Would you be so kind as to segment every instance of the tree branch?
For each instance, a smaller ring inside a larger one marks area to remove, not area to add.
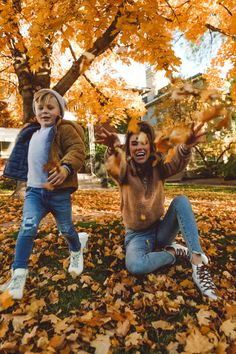
[[[210,24],[205,24],[205,27],[214,32],[217,32],[229,37],[233,37],[231,35],[225,32],[219,28],[216,27]]]
[[[120,33],[120,29],[117,29],[116,27],[118,20],[121,16],[121,8],[125,5],[122,3],[119,8],[115,17],[111,24],[104,33],[101,37],[97,38],[92,47],[85,52],[94,56],[94,58],[105,52],[110,46],[114,40],[118,35]],[[63,96],[69,89],[73,84],[79,77],[81,75],[81,71],[82,63],[84,59],[83,53],[73,64],[71,68],[67,72],[54,87],[53,89],[60,93]],[[89,61],[90,66],[93,60]]]
[[[223,4],[221,2],[217,3],[224,8],[228,13],[228,14],[232,16],[233,15],[231,11]]]
[[[233,142],[231,142],[228,147],[224,150],[223,151],[219,156],[216,161],[216,164],[218,164],[218,163],[223,155],[224,155],[226,151],[230,150],[232,143]]]

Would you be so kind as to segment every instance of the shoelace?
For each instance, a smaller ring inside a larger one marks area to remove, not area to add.
[[[216,288],[215,284],[213,282],[210,274],[206,266],[204,265],[203,265],[199,267],[198,266],[196,271],[204,291],[209,290],[215,292]]]
[[[175,251],[177,256],[185,257],[190,258],[190,255],[188,250],[187,253],[184,249],[180,249],[180,247],[178,250],[178,247]]]
[[[79,261],[80,263],[80,257],[81,259],[82,253],[80,252],[77,254],[71,254],[70,263],[71,266],[77,268],[78,266]]]
[[[24,281],[24,277],[25,276],[21,275],[22,276],[18,275],[15,277],[13,277],[9,285],[10,286],[12,290],[21,288]]]

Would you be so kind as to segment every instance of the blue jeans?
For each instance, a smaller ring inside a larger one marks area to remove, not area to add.
[[[145,274],[154,271],[163,266],[175,263],[175,256],[167,251],[163,250],[163,248],[171,244],[175,239],[178,232],[181,231],[187,247],[188,247],[191,258],[192,253],[203,254],[199,241],[198,231],[194,215],[188,198],[184,196],[177,196],[171,203],[167,212],[162,220],[157,225],[145,230],[137,231],[129,229],[126,229],[125,241],[126,255],[125,261],[127,270],[134,275]],[[155,250],[160,249],[160,251]]]
[[[21,225],[17,240],[13,269],[20,268],[27,268],[28,262],[32,251],[33,243],[35,237],[41,220],[50,212],[52,213],[55,218],[59,232],[66,238],[71,251],[79,251],[80,247],[80,243],[78,235],[72,223],[72,219],[71,196],[69,191],[48,191],[44,189],[28,187],[26,191],[23,212],[23,216]]]

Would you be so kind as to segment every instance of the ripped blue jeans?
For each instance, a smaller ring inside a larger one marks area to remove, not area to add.
[[[13,264],[13,269],[20,268],[27,268],[28,262],[32,251],[34,239],[37,233],[38,227],[42,219],[50,212],[52,213],[55,218],[59,232],[66,238],[70,251],[78,251],[80,248],[80,243],[78,235],[72,223],[72,217],[71,196],[69,191],[59,191],[61,190],[48,191],[42,188],[38,188],[28,187],[26,191],[24,204],[22,221],[16,244],[15,256]]]
[[[175,263],[175,256],[163,249],[174,241],[177,234],[180,230],[191,257],[192,253],[203,254],[199,241],[198,231],[191,205],[187,197],[183,196],[179,196],[173,199],[164,217],[157,225],[145,230],[137,231],[129,229],[126,229],[125,242],[126,256],[125,260],[127,270],[134,275],[145,274],[156,270],[161,267]]]

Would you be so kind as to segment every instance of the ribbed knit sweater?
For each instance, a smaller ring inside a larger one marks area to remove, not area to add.
[[[164,187],[165,179],[182,171],[189,162],[191,154],[191,150],[184,145],[179,145],[170,163],[164,163],[162,157],[153,168],[151,162],[149,165],[151,169],[148,180],[141,175],[133,172],[132,163],[127,161],[124,157],[121,152],[116,152],[116,156],[112,155],[108,157],[106,166],[109,173],[119,185],[121,202],[121,211],[124,224],[125,227],[137,231],[147,229],[160,220],[160,219],[164,213],[164,198],[165,200]],[[114,163],[116,164],[116,168],[114,168]]]

